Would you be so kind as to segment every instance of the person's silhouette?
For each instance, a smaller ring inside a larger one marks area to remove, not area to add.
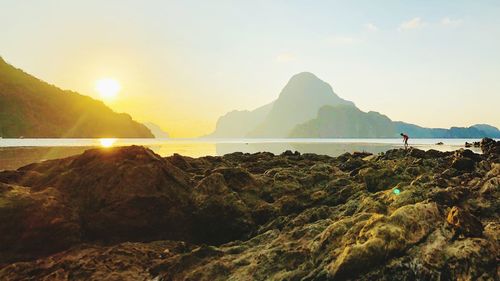
[[[407,135],[403,133],[399,134],[403,137],[403,139],[405,150],[408,146],[408,139],[409,139],[408,135]]]

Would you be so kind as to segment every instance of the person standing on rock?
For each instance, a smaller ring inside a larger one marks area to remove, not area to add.
[[[403,133],[399,134],[403,137],[403,139],[405,150],[408,146],[408,139],[409,139],[408,135],[407,135]]]

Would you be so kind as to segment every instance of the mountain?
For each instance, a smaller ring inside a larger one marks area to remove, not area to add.
[[[411,136],[412,135],[419,138],[477,138],[490,137],[497,138],[500,134],[500,132],[497,128],[487,125],[492,128],[485,130],[480,127],[476,127],[477,125],[472,126],[468,127],[451,127],[450,129],[438,128],[428,128],[422,127],[415,125],[402,122],[394,122],[397,131],[406,133]]]
[[[102,102],[72,91],[63,90],[38,79],[10,65],[0,58],[0,136],[16,138],[22,136],[36,138],[52,137],[57,138],[63,137],[70,138],[132,137],[137,138],[149,138],[153,137],[148,128],[132,119],[128,114],[114,112]]]
[[[485,124],[478,124],[471,126],[472,127],[480,130],[488,134],[490,137],[495,138],[500,138],[500,130],[497,128],[493,126]]]
[[[151,122],[147,122],[143,124],[151,131],[155,138],[169,138],[169,134],[166,132],[159,126]]]
[[[305,72],[293,76],[289,81],[282,91],[264,120],[253,130],[246,136],[251,137],[286,137],[297,124],[307,121],[315,117],[322,106],[329,105],[340,105],[355,106],[352,102],[344,100],[337,96],[333,91],[330,85],[320,79],[311,73]]]
[[[374,111],[364,112],[357,108],[353,102],[342,99],[333,91],[331,86],[311,73],[303,72],[293,76],[282,90],[278,98],[271,103],[252,111],[232,111],[219,118],[215,131],[206,137],[246,137],[267,138],[271,137],[284,138],[289,137],[312,138],[387,138],[398,137],[402,131],[414,138],[481,138],[485,137],[500,138],[500,131],[495,127],[485,124],[479,124],[468,127],[434,128],[427,128],[399,121],[393,121],[386,116]]]
[[[330,85],[320,79],[313,74],[308,72],[305,72],[294,75],[283,89],[276,100],[268,104],[251,111],[232,111],[219,118],[214,132],[206,137],[286,137],[295,125],[309,120],[315,117],[319,109],[325,105],[340,105],[355,106],[352,102],[344,100],[337,96],[333,91]]]
[[[392,122],[388,117],[377,112],[364,112],[353,106],[325,106],[320,109],[316,118],[301,124],[295,126],[289,136],[292,137],[331,138],[373,138],[394,137],[396,133],[396,129]]]
[[[289,137],[302,138],[387,138],[399,137],[401,131],[413,138],[466,138],[499,137],[500,131],[496,128],[489,125],[476,125],[469,127],[453,127],[449,129],[435,128],[426,128],[411,124],[398,121],[393,121],[386,116],[376,112],[364,112],[355,107],[341,106],[325,106],[320,109],[316,118],[301,124],[294,127]]]
[[[254,128],[264,121],[264,120],[271,110],[273,106],[274,102],[272,102],[256,109],[251,111],[246,110],[242,111],[235,110],[230,112],[223,116],[219,118],[217,122],[215,131],[211,134],[205,137],[211,137],[215,138],[219,137],[223,138],[224,137],[233,138],[244,137]]]

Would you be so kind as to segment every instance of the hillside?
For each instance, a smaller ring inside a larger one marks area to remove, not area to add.
[[[339,106],[335,107],[325,106],[320,109],[316,118],[302,124],[295,126],[289,136],[292,137],[331,138],[386,138],[395,137],[396,130],[392,122],[387,116],[374,112],[364,112],[355,107],[345,106]]]
[[[479,124],[468,127],[434,128],[427,128],[412,124],[399,121],[393,121],[386,116],[374,111],[364,112],[357,108],[353,102],[342,99],[334,92],[331,86],[311,73],[305,72],[293,76],[285,86],[276,100],[253,111],[232,111],[219,118],[215,131],[206,137],[259,138],[284,138],[288,137],[311,138],[397,138],[402,131],[414,138],[500,138],[500,131],[495,127],[485,124]]]
[[[206,137],[221,137],[232,138],[245,137],[249,132],[252,128],[254,128],[264,121],[264,120],[269,113],[273,106],[273,102],[251,111],[245,110],[244,111],[234,110],[219,118],[217,122],[215,131]]]
[[[151,132],[154,136],[156,138],[162,138],[164,139],[169,138],[169,134],[163,130],[160,126],[154,123],[150,122],[145,122],[144,124]]]
[[[141,138],[149,138],[154,136],[145,126],[133,120],[128,114],[115,112],[101,102],[75,92],[63,90],[38,79],[12,66],[0,58],[0,136],[11,138],[23,137],[38,138],[91,138],[114,137],[124,138],[128,137]]]
[[[276,100],[252,111],[232,111],[219,118],[214,132],[206,137],[231,137],[235,138],[252,137],[286,137],[295,125],[305,122],[315,117],[318,111],[322,106],[329,105],[340,105],[355,106],[352,102],[340,98],[333,91],[330,85],[321,80],[313,74],[308,72],[303,72],[293,76],[285,86]]]
[[[426,128],[411,124],[398,121],[393,121],[386,116],[376,112],[364,112],[355,107],[345,106],[325,106],[320,109],[316,118],[304,123],[295,126],[288,137],[301,138],[390,138],[399,137],[400,132],[404,132],[413,138],[477,138],[488,137],[497,138],[500,136],[500,132],[497,128],[487,125],[476,125],[469,127],[453,127],[449,129],[437,128]]]
[[[278,98],[274,103],[269,113],[263,121],[254,129],[248,135],[248,137],[286,137],[295,125],[309,120],[315,117],[322,106],[329,105],[344,105],[353,107],[354,103],[342,99],[335,94],[331,86],[311,73],[305,72],[293,76],[281,92]]]

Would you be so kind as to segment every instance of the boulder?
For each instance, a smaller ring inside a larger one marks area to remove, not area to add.
[[[483,231],[483,227],[480,221],[468,211],[458,207],[454,205],[448,213],[447,217],[447,221],[451,226],[457,230],[457,233],[466,237],[480,237]]]
[[[0,194],[0,264],[20,260],[28,260],[63,250],[82,241],[81,233],[82,229],[78,215],[76,211],[58,190],[52,188],[36,191],[26,187],[7,185],[3,184],[3,190]]]
[[[454,158],[450,167],[460,171],[470,171],[474,170],[475,164],[475,163],[472,159],[468,158]]]
[[[491,156],[489,155],[494,155],[497,157],[499,157],[500,153],[500,142],[498,141],[496,141],[490,138],[483,138],[480,143],[480,145],[482,152],[486,155]]]
[[[219,244],[242,238],[253,229],[254,223],[250,214],[250,210],[236,192],[229,188],[223,175],[219,173],[212,173],[201,181],[194,189],[193,199],[194,203],[193,209],[194,217],[193,232],[194,230],[195,241],[213,244]]]
[[[398,183],[397,176],[395,172],[389,169],[385,168],[365,168],[360,171],[359,174],[363,179],[367,190],[370,192],[376,192],[382,190],[390,189],[394,187]]]

